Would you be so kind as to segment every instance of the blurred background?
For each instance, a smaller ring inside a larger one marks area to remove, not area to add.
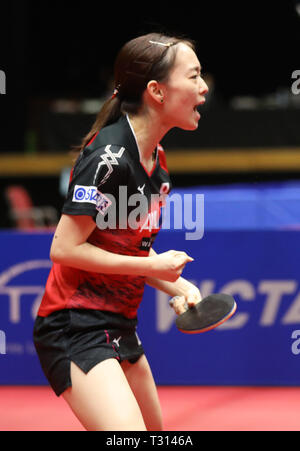
[[[56,220],[63,201],[71,148],[79,143],[90,127],[103,102],[113,92],[112,69],[117,52],[126,41],[142,33],[160,31],[188,36],[196,41],[198,54],[210,91],[206,104],[202,109],[202,117],[197,132],[170,131],[162,143],[167,151],[170,170],[175,186],[205,185],[236,182],[257,182],[275,180],[298,179],[300,167],[300,97],[296,71],[300,69],[299,55],[300,21],[298,0],[235,2],[201,2],[191,5],[161,5],[152,12],[149,7],[133,9],[124,4],[116,6],[97,4],[88,0],[82,4],[54,1],[12,0],[1,5],[1,37],[0,68],[6,75],[6,93],[0,95],[1,135],[0,146],[1,228],[18,226],[12,203],[22,195],[6,188],[18,185],[26,189],[27,203],[33,207],[49,207],[43,210],[34,209],[35,223],[49,224]],[[298,90],[298,95],[292,92],[292,83]]]
[[[158,385],[167,429],[172,430],[260,430],[299,430],[300,288],[298,249],[300,244],[300,0],[202,1],[195,2],[123,3],[11,0],[1,3],[0,18],[0,337],[0,386],[2,403],[0,407],[0,430],[65,429],[73,422],[48,409],[50,398],[44,402],[37,385],[47,385],[32,342],[32,328],[50,268],[49,251],[53,233],[65,196],[73,157],[72,150],[89,130],[104,100],[113,94],[112,68],[117,53],[123,44],[138,35],[154,31],[183,35],[195,40],[205,79],[210,88],[197,131],[187,132],[177,129],[171,130],[163,140],[175,193],[188,194],[194,213],[199,205],[197,194],[204,194],[204,237],[196,241],[186,239],[185,230],[161,230],[155,243],[157,253],[174,248],[184,250],[196,260],[185,269],[184,276],[198,286],[203,296],[216,292],[234,295],[238,306],[236,314],[217,330],[195,336],[187,336],[177,331],[167,295],[147,287],[140,310],[139,333]],[[190,386],[232,386],[228,390],[189,391]],[[6,389],[6,385],[30,385],[29,390]],[[278,386],[295,387],[294,391],[280,390]],[[174,385],[182,386],[180,393],[171,391]],[[34,398],[36,410],[28,410]],[[248,390],[246,386],[258,386],[258,390]],[[67,408],[55,403],[55,409]]]

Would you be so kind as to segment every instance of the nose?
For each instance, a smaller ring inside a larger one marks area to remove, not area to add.
[[[206,83],[203,78],[201,78],[200,87],[200,91],[201,95],[204,95],[208,93],[209,91],[209,89]]]

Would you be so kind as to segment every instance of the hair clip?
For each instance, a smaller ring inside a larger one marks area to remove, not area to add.
[[[172,42],[168,43],[164,43],[150,40],[148,41],[152,44],[160,45],[162,46],[169,47],[173,45],[173,43]]]
[[[113,94],[111,98],[112,99],[114,99],[119,93],[120,85],[118,85],[114,90]]]

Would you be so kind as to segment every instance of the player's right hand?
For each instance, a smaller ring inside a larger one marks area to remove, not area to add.
[[[149,257],[147,258],[151,259],[150,272],[149,277],[151,277],[171,282],[175,282],[181,275],[185,266],[188,262],[192,262],[194,259],[186,254],[185,252],[179,251],[171,250],[166,252]]]

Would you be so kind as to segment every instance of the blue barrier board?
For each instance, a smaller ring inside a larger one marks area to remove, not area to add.
[[[185,268],[183,276],[192,281],[198,286],[204,296],[214,292],[225,292],[234,296],[238,305],[237,313],[220,328],[198,335],[186,335],[178,331],[174,324],[174,314],[168,305],[169,296],[147,286],[139,312],[138,333],[142,341],[157,384],[248,385],[298,385],[300,381],[300,280],[297,250],[300,246],[300,233],[296,231],[219,231],[207,230],[200,241],[186,241],[184,231],[160,231],[154,247],[157,252],[173,249],[184,250],[196,259]],[[50,267],[49,252],[52,237],[52,233],[36,233],[2,232],[0,236],[0,384],[45,384],[46,380],[41,370],[32,341],[32,330],[34,318],[39,304]]]

